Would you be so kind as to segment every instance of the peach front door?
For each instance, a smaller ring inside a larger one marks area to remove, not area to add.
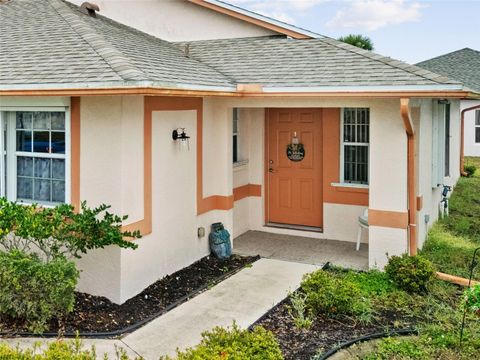
[[[267,222],[284,224],[308,226],[321,228],[323,224],[322,181],[322,109],[268,109],[266,122],[267,130],[266,162],[267,192]],[[290,146],[290,150],[298,150],[288,155],[287,150],[290,144],[296,143],[303,146]]]

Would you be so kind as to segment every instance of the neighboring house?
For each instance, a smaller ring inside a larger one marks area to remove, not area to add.
[[[96,0],[95,3],[100,7],[102,15],[167,41],[187,41],[232,38],[285,35],[298,39],[304,39],[320,37],[321,35],[241,8],[218,0]],[[80,5],[85,1],[81,0],[74,0],[70,2]]]
[[[461,82],[467,87],[478,93],[480,90],[480,51],[467,48],[466,48],[443,55],[419,63],[416,65],[429,70],[441,74]],[[465,156],[480,156],[480,98],[475,99],[466,99],[461,101],[461,106],[460,110],[463,115],[464,144],[463,148]]]
[[[117,213],[130,215],[126,229],[139,229],[143,235],[137,251],[109,248],[87,255],[79,262],[83,270],[79,286],[82,291],[103,295],[120,304],[161,277],[186,266],[209,253],[207,236],[199,236],[198,228],[209,230],[212,223],[220,221],[236,236],[250,229],[352,242],[353,249],[360,215],[369,208],[368,250],[370,267],[383,267],[389,255],[411,252],[422,246],[428,228],[437,217],[443,184],[455,185],[460,173],[460,100],[476,95],[459,83],[416,67],[324,37],[300,40],[285,36],[214,40],[172,44],[59,0],[14,0],[0,3],[0,100],[1,127],[0,146],[6,157],[0,157],[0,193],[9,199],[50,205],[65,202],[77,205],[84,199],[91,205],[106,203]],[[173,140],[173,130],[185,128],[189,141]]]

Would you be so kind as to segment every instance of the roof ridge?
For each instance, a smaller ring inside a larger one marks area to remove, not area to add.
[[[145,73],[132,64],[130,60],[125,55],[89,26],[79,16],[75,15],[63,0],[48,0],[50,4],[55,10],[64,20],[90,47],[124,80],[149,80]]]
[[[454,84],[461,84],[461,83],[444,76],[405,62],[398,60],[366,50],[354,46],[329,37],[313,39],[312,40],[322,41],[328,44],[357,54],[373,60],[378,61],[390,66],[410,73],[428,80],[433,81],[439,84],[443,84],[447,83]]]

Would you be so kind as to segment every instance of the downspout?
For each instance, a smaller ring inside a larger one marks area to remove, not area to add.
[[[477,109],[480,109],[480,105],[475,105],[477,106],[470,107],[465,109],[461,111],[461,131],[460,152],[460,172],[461,176],[467,176],[467,174],[464,169],[464,117],[466,112]]]
[[[415,157],[415,132],[409,109],[409,98],[400,98],[400,111],[407,137],[407,186],[408,208],[408,230],[409,254],[413,256],[417,254],[416,215],[417,215],[416,200],[416,189],[415,182],[416,178]]]

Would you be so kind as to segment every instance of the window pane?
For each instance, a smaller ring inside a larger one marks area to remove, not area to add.
[[[35,158],[34,161],[34,177],[39,178],[51,178],[50,166],[51,164],[51,159]]]
[[[16,145],[16,149],[17,151],[26,152],[31,152],[32,150],[32,135],[31,131],[24,131],[20,130],[19,132],[17,129],[16,135],[17,133]]]
[[[34,116],[33,128],[37,130],[49,130],[50,128],[50,113],[46,112],[36,112],[35,111]]]
[[[54,180],[53,182],[52,180],[52,201],[55,202],[65,202],[65,182],[63,181],[58,181]]]
[[[52,132],[51,135],[51,153],[64,154],[65,154],[65,133],[63,132]]]
[[[34,131],[33,146],[33,150],[34,152],[45,153],[49,153],[50,146],[49,133],[48,131]]]
[[[233,162],[237,162],[238,160],[238,142],[237,135],[234,135],[233,138]]]
[[[34,184],[34,200],[39,201],[50,201],[51,199],[51,181],[49,180],[45,180],[35,179]]]
[[[367,184],[368,182],[368,146],[359,146],[345,145],[344,150],[344,181],[349,182]]]
[[[32,119],[33,113],[31,112],[17,112],[16,115],[16,128],[19,129],[31,129],[32,127]]]
[[[65,113],[63,112],[52,112],[51,115],[51,129],[54,130],[65,130]]]
[[[479,125],[480,127],[480,110],[476,110],[475,115],[475,125]]]
[[[18,157],[17,160],[17,176],[22,176],[33,177],[33,158],[31,157]]]
[[[52,177],[53,179],[57,179],[64,180],[65,178],[65,160],[61,159],[53,159],[52,162]]]
[[[480,127],[476,127],[475,130],[475,141],[476,143],[480,143]]]
[[[29,200],[33,199],[33,180],[32,178],[28,178],[18,177],[17,182],[17,198],[20,199],[24,199]]]

